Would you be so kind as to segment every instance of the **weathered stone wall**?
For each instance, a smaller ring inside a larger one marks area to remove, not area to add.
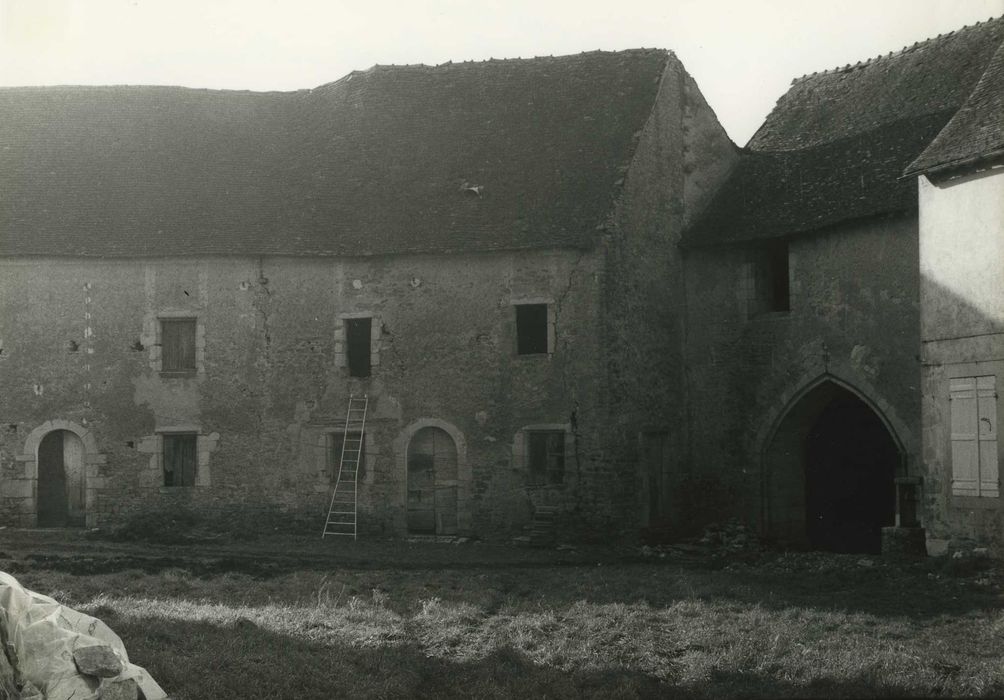
[[[934,184],[924,177],[919,178],[923,423],[924,509],[929,551],[938,555],[953,547],[980,545],[1004,554],[1004,500],[999,496],[970,496],[952,495],[951,415],[949,385],[953,378],[995,376],[997,397],[1004,387],[1004,237],[1004,174],[998,169]],[[996,401],[996,424],[990,428],[998,436],[1004,414],[998,397]],[[1000,465],[1004,448],[998,438],[995,462]]]
[[[462,439],[466,462],[460,468],[461,529],[488,535],[507,532],[528,522],[531,501],[589,493],[598,510],[607,499],[602,457],[587,473],[568,455],[565,485],[527,490],[525,465],[513,461],[513,438],[524,426],[577,423],[581,443],[574,450],[603,455],[591,442],[600,422],[599,313],[602,259],[596,252],[552,250],[521,253],[345,259],[250,258],[107,261],[6,258],[0,264],[0,513],[5,522],[34,525],[33,436],[47,421],[86,435],[94,454],[88,454],[88,524],[111,524],[134,512],[187,508],[206,513],[276,508],[321,527],[330,485],[326,462],[326,433],[340,428],[350,391],[371,396],[366,469],[360,488],[360,526],[367,531],[400,534],[405,531],[405,436],[421,421],[445,425]],[[158,316],[196,315],[198,370],[189,377],[167,377],[159,374]],[[515,301],[547,301],[553,305],[555,345],[551,355],[515,355]],[[199,476],[195,487],[163,487],[160,431],[198,432]],[[342,315],[373,314],[375,362],[371,379],[352,379],[340,360]]]
[[[605,288],[606,403],[609,412],[606,448],[605,463],[616,458],[627,478],[611,484],[621,508],[618,519],[621,526],[654,525],[677,527],[685,495],[678,480],[685,467],[687,441],[683,375],[683,322],[685,299],[679,241],[684,225],[701,209],[731,168],[738,154],[695,84],[677,59],[670,57],[651,117],[640,134],[637,148],[623,184],[623,192],[608,228],[607,245],[609,260]],[[644,433],[664,435],[662,475],[654,487],[640,457]],[[650,489],[661,486],[663,514],[649,513]]]
[[[857,394],[879,413],[905,454],[900,473],[918,474],[920,413],[918,348],[919,342],[917,218],[901,217],[852,224],[792,239],[790,243],[790,312],[751,313],[748,270],[754,251],[741,247],[691,250],[687,257],[687,346],[686,365],[692,439],[691,472],[683,476],[689,487],[690,522],[696,525],[711,519],[740,517],[753,524],[762,521],[764,508],[764,453],[769,439],[787,412],[807,390],[827,378]]]

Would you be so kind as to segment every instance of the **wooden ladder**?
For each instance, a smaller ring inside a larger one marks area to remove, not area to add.
[[[357,525],[358,503],[357,493],[359,468],[364,445],[364,434],[368,405],[368,395],[359,398],[350,394],[343,435],[342,446],[337,473],[322,536],[337,535],[357,537]]]

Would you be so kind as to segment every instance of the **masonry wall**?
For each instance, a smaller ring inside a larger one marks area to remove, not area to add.
[[[788,412],[801,410],[797,401],[812,387],[828,379],[854,392],[879,413],[906,453],[899,475],[917,474],[920,436],[919,366],[917,352],[919,341],[917,219],[906,216],[871,220],[791,239],[789,250],[790,311],[758,313],[751,302],[752,286],[749,276],[756,248],[740,246],[690,250],[686,260],[688,314],[686,366],[690,413],[691,449],[689,518],[696,525],[709,520],[738,517],[751,524],[764,523],[765,450],[772,435]]]
[[[657,527],[671,536],[681,528],[682,504],[689,497],[680,478],[686,463],[686,405],[683,368],[685,294],[679,242],[683,228],[703,207],[730,170],[738,154],[694,82],[674,56],[669,59],[651,116],[639,136],[638,144],[622,185],[623,191],[607,227],[605,238],[609,260],[604,289],[605,398],[609,412],[604,443],[615,450],[622,471],[630,477],[611,485],[622,508],[619,519],[621,527]]]
[[[405,533],[406,455],[409,437],[425,425],[444,429],[458,445],[459,532],[496,536],[518,531],[530,519],[533,503],[589,498],[584,517],[610,517],[603,449],[592,442],[603,422],[599,317],[602,259],[598,252],[554,250],[511,253],[345,259],[247,258],[121,260],[2,259],[0,269],[0,519],[9,524],[34,525],[37,443],[49,429],[69,429],[82,437],[87,455],[87,521],[90,526],[114,525],[139,512],[274,513],[321,528],[330,486],[326,449],[327,434],[341,427],[349,393],[368,393],[371,399],[365,472],[360,478],[360,528],[369,533]],[[561,486],[528,488],[520,430],[540,425],[565,427],[569,434],[565,481]],[[159,317],[197,316],[197,372],[170,378],[160,373]],[[161,435],[173,431],[198,432],[198,480],[194,487],[163,487]],[[550,303],[554,352],[546,355],[516,355],[515,302]],[[344,316],[373,315],[373,377],[351,379],[345,366]],[[577,454],[594,455],[590,470],[582,469]]]
[[[923,463],[925,479],[925,509],[929,551],[937,555],[953,547],[979,544],[1004,553],[1004,502],[999,495],[962,496],[953,494],[950,383],[954,378],[993,377],[996,385],[996,423],[983,425],[980,434],[997,439],[1004,411],[998,399],[1004,387],[1004,192],[1004,173],[999,169],[934,183],[924,177],[919,178],[921,301],[921,330],[923,373]],[[995,441],[997,452],[991,459],[999,466],[1003,453],[999,439]]]

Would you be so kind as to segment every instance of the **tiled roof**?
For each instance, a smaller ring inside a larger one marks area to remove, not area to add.
[[[908,167],[907,174],[912,175],[929,170],[956,167],[983,158],[1004,154],[1004,43],[1002,43],[976,87],[965,103],[918,159]]]
[[[686,245],[708,245],[789,236],[868,216],[916,209],[916,183],[900,178],[905,168],[932,141],[970,95],[1004,37],[1004,18],[998,18],[944,35],[865,62],[796,79],[748,144],[736,168],[683,240]]]
[[[219,254],[363,255],[408,252],[442,252],[592,245],[598,224],[606,219],[640,131],[651,112],[660,78],[671,54],[655,49],[560,57],[422,66],[378,66],[315,89],[288,93],[258,93],[159,87],[94,87],[14,88],[0,91],[0,255],[79,255],[112,256]]]

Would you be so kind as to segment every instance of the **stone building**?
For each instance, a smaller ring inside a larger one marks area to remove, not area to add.
[[[998,397],[1004,384],[1004,46],[1003,42],[965,103],[906,173],[919,179],[920,330],[921,334],[922,438],[929,551],[943,553],[954,541],[967,540],[1004,549],[1004,507],[1001,502]]]
[[[732,145],[675,55],[653,50],[437,66],[376,67],[310,91],[257,93],[157,88],[25,88],[0,91],[0,516],[15,524],[115,524],[138,513],[279,518],[321,526],[342,435],[348,396],[370,396],[358,501],[364,533],[504,536],[521,531],[544,505],[552,507],[568,535],[611,537],[648,528],[683,536],[713,521],[739,517],[779,544],[842,551],[876,551],[899,536],[920,537],[935,554],[965,542],[1004,548],[997,393],[1004,379],[1004,198],[1001,84],[1004,19],[1000,17],[857,64],[796,79],[746,147]]]
[[[922,178],[919,211],[916,180],[903,172],[933,142],[934,151],[969,113],[983,108],[981,125],[1001,128],[1000,84],[994,56],[1004,40],[1004,20],[996,19],[913,45],[895,53],[795,80],[742,153],[738,164],[699,221],[685,233],[687,318],[686,354],[691,481],[702,485],[694,517],[739,515],[782,543],[843,551],[877,551],[883,526],[925,526],[936,550],[953,537],[1002,543],[995,471],[987,469],[986,492],[964,497],[946,476],[948,382],[957,375],[982,387],[1000,371],[1000,365],[971,363],[1000,356],[1001,276],[1001,175],[988,169],[964,187],[933,187]],[[996,447],[980,441],[980,450],[996,466]],[[947,276],[962,293],[950,296],[940,289]],[[987,156],[999,155],[1000,142],[986,141]],[[913,171],[942,164],[931,156]],[[979,98],[988,91],[995,95],[995,104]]]
[[[0,519],[7,524],[107,526],[143,513],[168,523],[181,512],[209,518],[276,516],[321,529],[349,395],[367,394],[370,402],[359,494],[361,532],[508,535],[525,527],[538,505],[558,506],[564,526],[612,534],[670,512],[670,476],[683,472],[683,289],[677,241],[733,164],[733,147],[681,63],[666,51],[638,50],[564,57],[423,66],[378,66],[315,89],[283,94],[148,87],[65,87],[0,89]]]

